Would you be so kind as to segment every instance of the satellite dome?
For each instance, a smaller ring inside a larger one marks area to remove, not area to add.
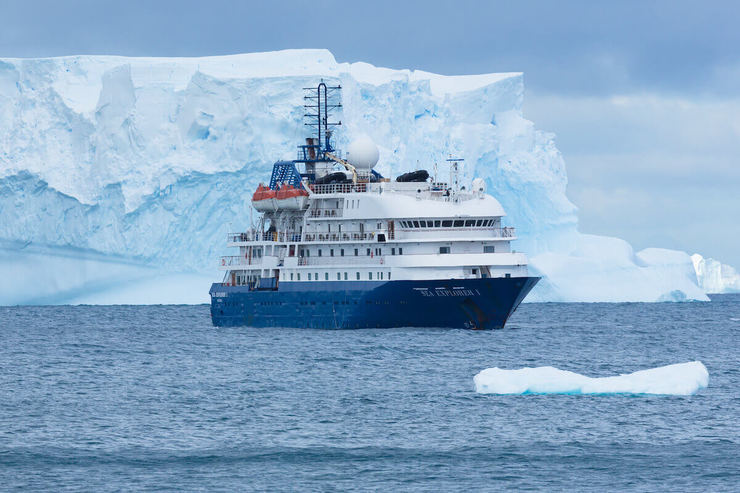
[[[486,186],[485,181],[481,178],[475,178],[472,182],[472,188],[474,192],[477,192],[481,194],[485,194],[486,192]]]
[[[368,136],[364,135],[352,141],[347,148],[347,160],[357,168],[360,169],[372,169],[378,161],[379,157],[379,152],[378,148],[372,140]]]

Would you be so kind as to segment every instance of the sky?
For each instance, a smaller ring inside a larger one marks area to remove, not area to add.
[[[700,253],[740,268],[740,2],[638,1],[394,1],[351,2],[327,0],[266,2],[161,0],[157,1],[1,0],[0,57],[41,57],[81,54],[111,54],[133,56],[202,56],[298,48],[328,48],[339,62],[362,61],[385,67],[419,69],[448,75],[524,71],[525,93],[524,117],[534,121],[537,128],[554,133],[569,174],[568,196],[579,208],[580,231],[627,239],[635,248],[662,247]]]

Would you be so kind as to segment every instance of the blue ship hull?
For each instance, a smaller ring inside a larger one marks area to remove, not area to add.
[[[510,316],[537,282],[539,277],[492,278],[459,280],[365,281],[280,282],[277,290],[251,290],[246,286],[229,286],[218,283],[212,285],[210,292],[212,321],[215,326],[283,327],[348,329],[357,328],[418,327],[438,327],[484,329],[502,328]]]

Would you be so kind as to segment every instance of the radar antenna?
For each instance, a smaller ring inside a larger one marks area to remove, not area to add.
[[[325,160],[325,153],[332,153],[334,150],[331,144],[331,138],[332,132],[330,127],[341,125],[341,121],[334,122],[330,121],[332,112],[342,108],[340,97],[341,85],[329,86],[322,80],[316,88],[304,88],[305,93],[304,98],[304,125],[310,127],[314,130],[316,137],[307,139],[307,146],[302,146],[304,162],[318,161]]]

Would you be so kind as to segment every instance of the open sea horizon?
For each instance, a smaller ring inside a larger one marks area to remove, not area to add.
[[[504,329],[491,331],[416,328],[339,330],[231,327],[212,327],[208,305],[122,306],[0,306],[0,491],[464,491],[533,490],[559,491],[740,491],[740,372],[738,365],[740,334],[740,294],[711,296],[710,303],[530,303],[521,305]],[[589,395],[493,395],[476,393],[472,377],[483,369],[551,366],[593,377],[610,376],[695,360],[703,362],[709,373],[709,385],[690,396],[615,394]]]

